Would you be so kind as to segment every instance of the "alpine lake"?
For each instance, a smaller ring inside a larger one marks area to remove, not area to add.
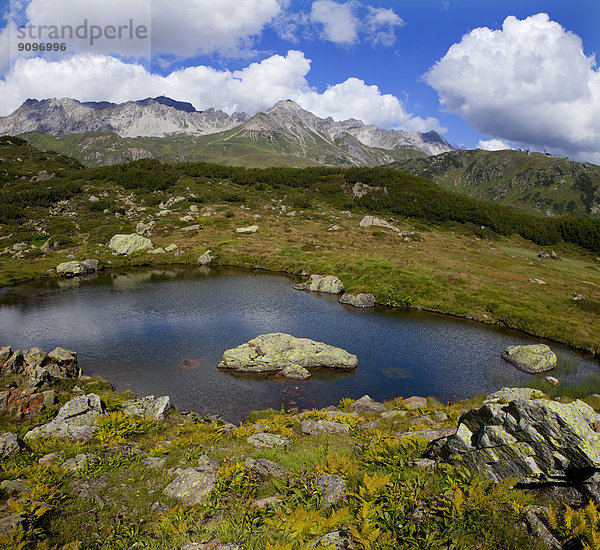
[[[112,383],[119,391],[130,390],[137,395],[168,395],[177,408],[221,415],[229,421],[238,421],[254,410],[322,407],[337,403],[344,397],[356,399],[367,393],[376,401],[415,395],[432,396],[444,403],[513,386],[533,385],[547,392],[553,387],[540,375],[523,374],[500,356],[508,346],[538,343],[544,341],[509,329],[431,313],[382,307],[359,309],[339,304],[337,296],[296,291],[291,287],[297,279],[282,275],[231,268],[168,267],[148,269],[106,270],[90,278],[47,280],[0,289],[0,344],[23,350],[37,345],[48,351],[59,345],[78,352],[79,364],[85,375],[98,375]],[[298,382],[271,374],[253,375],[218,370],[217,365],[225,351],[269,332],[285,332],[342,348],[358,356],[358,368],[352,371],[316,370],[308,381]],[[549,373],[559,379],[561,392],[586,387],[585,394],[600,388],[600,363],[595,359],[555,343],[547,342],[558,356],[558,367]]]

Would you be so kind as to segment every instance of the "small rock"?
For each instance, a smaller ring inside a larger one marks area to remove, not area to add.
[[[445,422],[449,420],[447,413],[440,411],[436,410],[431,413],[434,419],[439,422]]]
[[[146,457],[143,461],[147,466],[153,469],[159,469],[163,468],[166,462],[166,458],[162,457]]]
[[[101,200],[99,198],[91,194],[88,200],[89,200],[89,202],[93,203],[97,203]]]
[[[528,279],[529,282],[540,285],[544,285],[548,284],[544,281],[536,278],[532,278]]]
[[[339,226],[341,225],[333,224],[335,225],[331,225],[328,229],[328,231],[339,231],[343,230],[343,227]]]
[[[562,550],[564,547],[554,536],[547,527],[545,523],[548,519],[549,515],[549,509],[545,507],[532,505],[525,506],[524,521],[529,532],[534,536],[542,541],[548,550]]]
[[[112,249],[115,254],[124,255],[130,255],[134,253],[146,251],[155,248],[151,240],[145,237],[135,234],[118,234],[113,236],[108,245]]]
[[[373,294],[360,293],[355,295],[353,294],[345,294],[339,299],[339,303],[350,305],[354,307],[360,308],[375,307],[375,299]]]
[[[197,471],[216,472],[220,467],[220,463],[216,460],[206,455],[201,455],[197,461]]]
[[[416,410],[427,406],[427,399],[423,397],[417,396],[413,396],[408,398],[403,401],[406,406],[411,410]]]
[[[515,399],[520,399],[531,400],[545,397],[545,394],[539,390],[528,388],[513,388],[507,387],[486,396],[484,403],[498,403],[505,404]]]
[[[10,495],[13,494],[21,493],[27,490],[27,484],[25,480],[21,479],[17,479],[13,480],[7,480],[3,481],[0,484],[1,489]]]
[[[278,374],[286,378],[296,380],[306,380],[311,377],[311,373],[303,367],[298,365],[293,365],[286,367],[278,373]]]
[[[62,452],[56,452],[47,454],[38,459],[38,464],[42,465],[43,466],[47,466],[58,461],[64,454],[64,452],[60,451]]]
[[[154,502],[151,506],[151,510],[156,513],[160,515],[165,513],[169,511],[169,506],[163,503],[159,502]]]
[[[208,250],[205,252],[198,258],[197,263],[200,265],[207,265],[211,263],[214,258],[211,255],[212,250]]]
[[[412,468],[417,468],[425,470],[433,470],[436,466],[436,461],[431,459],[425,458],[418,458],[407,461],[407,465]]]
[[[15,433],[9,432],[5,432],[0,438],[0,458],[6,458],[13,455],[18,454],[21,450],[21,445],[18,438]]]
[[[330,550],[348,550],[354,548],[353,540],[349,533],[345,530],[341,529],[326,534],[320,537],[314,539],[308,544],[309,548],[326,548]]]
[[[175,251],[178,250],[178,246],[175,244],[173,243],[165,247],[165,252],[170,253]]]
[[[251,225],[253,226],[239,228],[235,230],[235,233],[240,234],[251,234],[255,233],[259,230],[259,226],[255,225]]]
[[[61,466],[64,470],[75,471],[79,469],[84,468],[88,463],[91,455],[87,454],[77,454],[74,458],[70,458],[64,461]]]
[[[345,497],[347,484],[345,480],[338,476],[333,476],[324,475],[316,477],[316,484],[324,490],[323,499],[323,508],[330,508]]]
[[[160,247],[148,251],[149,254],[165,254],[166,252],[164,248]]]
[[[312,274],[308,282],[295,284],[293,288],[297,290],[307,290],[313,292],[317,292],[335,294],[339,294],[344,291],[344,285],[338,278],[332,275],[325,275],[327,276]]]
[[[317,435],[325,433],[349,434],[350,430],[350,425],[348,424],[334,422],[323,420],[305,420],[301,422],[300,427],[303,434],[310,435]]]
[[[553,386],[557,386],[561,383],[560,382],[557,378],[551,376],[547,376],[546,375],[545,380]]]
[[[163,420],[168,416],[170,409],[170,401],[169,396],[164,396],[156,398],[152,395],[140,399],[130,400],[123,403],[122,410],[125,414],[133,415],[137,415],[145,418],[149,418],[157,421],[159,420]]]
[[[253,501],[252,503],[252,507],[258,509],[263,509],[280,504],[283,502],[281,498],[274,496],[270,496],[272,497],[268,497]]]
[[[210,494],[215,490],[216,475],[208,472],[199,472],[192,468],[188,468],[182,471],[180,475],[162,491],[166,495],[178,499],[187,506],[192,506],[200,503]]]
[[[264,459],[256,459],[248,458],[245,462],[246,468],[259,477],[263,479],[274,478],[282,478],[286,476],[286,471],[284,467],[276,462]]]
[[[351,404],[352,411],[363,414],[371,414],[378,415],[386,410],[385,404],[377,402],[373,400],[368,395],[364,395],[364,396],[357,400]]]
[[[195,224],[195,225],[188,226],[180,229],[182,230],[180,231],[187,232],[188,232],[200,230],[200,228],[201,228],[199,224]]]
[[[402,417],[406,416],[408,413],[407,411],[395,410],[392,410],[388,411],[382,412],[381,417],[383,419]]]
[[[456,428],[444,428],[442,429],[435,429],[417,430],[408,432],[404,432],[395,434],[395,437],[399,439],[406,439],[415,437],[416,438],[423,439],[430,442],[439,439],[452,435],[456,432]]]
[[[267,433],[262,432],[262,433],[255,434],[247,438],[247,442],[253,445],[258,448],[280,447],[284,447],[290,444],[290,439],[279,435]]]
[[[0,519],[0,535],[10,536],[12,534],[16,532],[20,529],[25,530],[27,523],[27,515],[20,513],[16,513]]]

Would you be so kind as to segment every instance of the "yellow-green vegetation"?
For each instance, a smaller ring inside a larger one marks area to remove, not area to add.
[[[530,504],[548,504],[527,490],[514,488],[512,480],[496,484],[478,477],[459,464],[438,464],[434,469],[424,469],[413,461],[422,455],[428,443],[417,436],[399,439],[396,435],[418,426],[419,416],[445,412],[448,418],[438,425],[455,426],[457,415],[481,399],[442,406],[432,401],[419,411],[410,410],[400,397],[386,403],[386,408],[404,413],[378,422],[377,429],[371,426],[372,415],[344,416],[339,409],[349,409],[353,401],[343,400],[339,408],[287,414],[275,411],[254,412],[240,428],[232,429],[219,420],[173,412],[166,420],[157,422],[112,411],[98,421],[93,440],[76,443],[49,437],[31,439],[20,453],[0,461],[1,481],[20,480],[18,490],[5,483],[0,498],[5,513],[25,515],[26,527],[0,538],[1,549],[178,549],[190,542],[236,543],[249,550],[306,549],[314,539],[340,529],[353,539],[358,550],[437,548],[543,548],[542,544],[519,526]],[[580,510],[554,504],[547,521],[554,535],[569,548],[598,549],[600,516],[593,503]],[[198,466],[199,458],[209,456],[216,478],[213,491],[201,503],[187,507],[162,491],[183,469]],[[350,434],[303,435],[300,428],[302,420],[326,419],[351,423]],[[340,476],[347,484],[345,496],[330,507],[324,507],[324,490],[317,480],[322,476]],[[283,449],[255,449],[245,438],[259,430],[288,436],[291,442]],[[246,463],[247,458],[273,460],[285,469],[285,475],[266,478],[258,476]],[[104,399],[119,404],[131,396],[112,392],[98,379],[87,378],[77,381],[84,393],[103,389]],[[31,420],[16,421],[3,414],[1,427],[22,435],[34,424]],[[73,383],[62,382],[53,385],[63,403],[74,396]],[[256,504],[266,497],[276,497],[262,507]],[[85,457],[84,461],[73,467],[73,459]]]
[[[251,170],[203,164],[162,165],[155,161],[143,161],[120,166],[92,169],[66,168],[57,177],[41,182],[28,181],[47,161],[37,160],[23,180],[11,172],[6,176],[0,192],[0,284],[7,285],[49,274],[48,270],[69,259],[99,258],[106,267],[195,262],[209,248],[215,263],[288,272],[334,274],[344,282],[347,292],[371,292],[379,304],[427,309],[505,325],[594,352],[599,350],[600,268],[596,255],[600,247],[600,223],[596,220],[538,218],[441,190],[431,182],[391,170],[326,168]],[[135,232],[138,224],[154,222],[149,235],[157,248],[177,244],[177,251],[165,254],[138,254],[128,257],[114,256],[106,245],[114,234]],[[27,143],[0,143],[0,150],[10,166],[20,164],[14,159],[36,152]],[[359,227],[360,220],[367,214],[395,220],[393,224],[403,235],[382,227]],[[255,235],[237,235],[234,229],[256,224],[261,228]],[[561,259],[538,257],[540,250],[549,252],[551,246]],[[199,230],[181,231],[191,225],[199,225]],[[530,279],[545,281],[546,285],[531,283]],[[334,223],[342,230],[328,231]],[[190,214],[192,222],[180,220]],[[574,300],[578,293],[587,299]],[[93,194],[99,201],[88,201]]]

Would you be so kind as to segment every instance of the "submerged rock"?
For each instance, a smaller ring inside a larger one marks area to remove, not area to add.
[[[519,369],[527,373],[533,374],[546,371],[551,370],[556,366],[557,360],[556,356],[546,344],[536,344],[535,345],[519,346],[511,346],[507,348],[502,357],[513,364]]]
[[[456,434],[434,443],[430,448],[429,454],[451,461],[460,458],[467,467],[496,482],[513,477],[524,484],[539,485],[547,484],[572,485],[587,496],[600,500],[600,432],[600,416],[587,404],[579,400],[568,405],[544,399],[525,400],[515,399],[506,405],[488,404],[476,410],[471,410],[461,416]]]
[[[244,372],[274,372],[281,371],[287,367],[298,366],[305,368],[316,367],[324,367],[348,370],[356,367],[358,363],[357,357],[342,349],[319,342],[304,338],[298,338],[284,333],[272,333],[261,335],[242,345],[226,351],[217,367]]]
[[[373,294],[360,293],[355,295],[353,294],[345,294],[339,298],[339,303],[353,306],[358,308],[375,307],[375,299]]]
[[[295,380],[306,380],[312,376],[309,371],[303,367],[298,365],[292,365],[285,368],[278,373],[283,377]]]
[[[112,249],[115,254],[128,255],[138,252],[149,250],[155,248],[151,240],[145,237],[135,234],[118,234],[113,236],[108,245]]]
[[[324,275],[312,274],[308,282],[295,284],[293,288],[297,290],[306,290],[316,292],[335,294],[339,294],[344,291],[344,286],[340,279],[332,275],[322,276]]]

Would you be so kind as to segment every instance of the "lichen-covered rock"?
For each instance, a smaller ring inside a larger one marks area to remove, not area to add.
[[[186,506],[192,506],[200,503],[215,490],[216,474],[204,471],[199,472],[193,468],[187,468],[172,482],[163,490],[163,494],[178,499]]]
[[[339,303],[354,306],[352,307],[362,308],[375,307],[375,299],[373,294],[361,293],[357,294],[345,294],[339,298]]]
[[[310,435],[319,435],[325,433],[350,434],[350,425],[348,424],[335,422],[324,420],[305,420],[301,422],[300,428],[303,434]]]
[[[497,403],[506,404],[515,399],[531,400],[546,397],[542,391],[536,389],[526,388],[517,388],[507,387],[486,396],[484,403]]]
[[[9,345],[5,347],[0,347],[0,366],[1,368],[8,359],[9,359],[12,354],[12,349]]]
[[[212,250],[207,250],[199,257],[197,263],[200,265],[207,265],[211,263],[214,258],[211,255]]]
[[[0,438],[0,458],[6,458],[13,455],[18,454],[21,450],[21,445],[17,437],[14,433],[10,432],[5,432]]]
[[[29,431],[25,436],[26,440],[44,435],[50,435],[59,438],[74,440],[87,440],[93,438],[93,428],[98,416],[104,414],[103,405],[98,395],[94,394],[87,394],[75,398],[68,402],[60,409],[56,418],[47,424],[35,428]]]
[[[327,367],[347,370],[355,368],[358,362],[357,357],[342,349],[304,338],[297,338],[287,334],[279,333],[262,335],[238,347],[226,351],[217,367],[244,372],[276,372],[295,365],[306,368],[315,367]]]
[[[286,476],[286,471],[284,467],[276,462],[265,459],[257,459],[247,458],[245,463],[246,468],[258,476],[263,479],[274,478],[282,478]]]
[[[152,395],[137,399],[129,400],[123,403],[122,410],[125,414],[133,415],[137,415],[145,418],[149,418],[155,420],[163,420],[168,416],[170,408],[170,400],[168,396],[164,396],[156,398]]]
[[[344,286],[340,279],[332,275],[322,276],[324,275],[312,274],[308,282],[295,284],[293,288],[297,290],[307,290],[313,292],[317,292],[335,294],[339,294],[344,291]]]
[[[0,519],[0,535],[8,536],[18,531],[19,529],[24,530],[28,522],[28,518],[26,514],[22,513],[17,513],[5,517]]]
[[[351,405],[352,411],[363,414],[373,414],[377,415],[385,411],[386,407],[381,403],[374,401],[369,395],[365,395],[352,403]]]
[[[309,544],[309,548],[326,548],[330,550],[348,550],[354,547],[354,543],[352,538],[348,531],[343,529],[341,529],[326,534],[312,540]]]
[[[338,476],[321,475],[317,477],[315,481],[318,486],[322,488],[324,492],[323,497],[323,508],[330,508],[345,497],[347,485],[345,480]]]
[[[359,222],[359,226],[364,228],[373,227],[379,227],[389,229],[397,232],[400,230],[394,226],[390,223],[385,220],[372,216],[368,215],[363,217],[363,219]]]
[[[546,344],[536,344],[535,345],[519,346],[511,346],[507,348],[502,357],[516,366],[516,367],[524,372],[533,374],[546,371],[551,370],[556,366],[557,360],[556,356]]]
[[[259,226],[255,225],[251,225],[253,226],[239,228],[234,231],[238,234],[250,234],[255,233],[259,230]]]
[[[427,406],[427,399],[423,397],[419,396],[411,396],[411,397],[404,399],[403,402],[410,410],[416,410]]]
[[[292,365],[285,368],[278,373],[285,378],[296,380],[306,380],[311,377],[310,372],[303,367],[298,365]]]
[[[430,447],[430,454],[441,456],[444,460],[454,460],[458,455],[465,465],[494,481],[502,480],[510,477],[529,484],[549,483],[574,484],[584,493],[595,497],[599,496],[597,473],[600,469],[600,416],[588,405],[580,401],[564,404],[544,399],[527,400],[515,399],[506,405],[488,404],[476,410],[471,410],[461,416],[456,434],[437,442]]]
[[[74,378],[72,379],[80,378],[81,374],[81,369],[78,367],[77,352],[60,347],[58,347],[48,353],[48,357],[49,363],[44,365],[44,366],[52,377],[57,378]]]
[[[21,350],[15,350],[12,354],[4,363],[2,366],[2,374],[18,374],[24,371],[25,366],[24,355]]]
[[[128,255],[138,252],[149,250],[155,248],[151,240],[145,237],[135,234],[118,234],[113,236],[108,244],[115,254]]]
[[[284,447],[290,444],[290,439],[280,435],[268,433],[261,432],[253,435],[247,438],[247,442],[253,445],[258,448]]]
[[[96,259],[87,259],[82,261],[70,261],[59,264],[56,268],[56,274],[64,276],[80,276],[95,273],[98,269],[100,261]]]

